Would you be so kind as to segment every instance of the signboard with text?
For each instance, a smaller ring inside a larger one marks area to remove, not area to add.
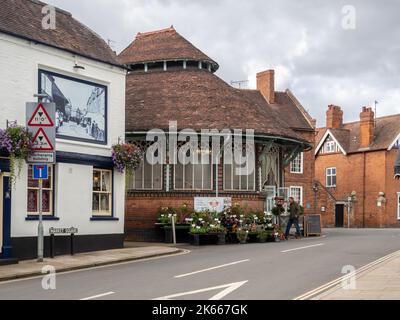
[[[28,163],[45,163],[50,164],[55,162],[55,140],[56,136],[55,117],[55,109],[56,107],[54,103],[28,102],[26,105],[26,124],[28,129],[32,134],[33,138],[32,153],[28,158]]]
[[[196,212],[200,212],[208,210],[211,211],[220,213],[224,211],[224,208],[227,208],[232,206],[232,199],[229,197],[195,197],[194,200],[194,209]]]

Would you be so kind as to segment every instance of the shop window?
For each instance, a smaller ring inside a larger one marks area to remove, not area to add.
[[[135,171],[133,176],[128,178],[128,189],[135,190],[162,190],[162,186],[163,166],[162,164],[155,164],[153,165],[148,163],[145,155],[139,167]]]
[[[98,169],[93,169],[93,189],[92,212],[93,216],[112,216],[112,171],[108,170]]]
[[[326,171],[326,187],[336,187],[337,180],[336,173],[336,168],[327,168]]]
[[[303,172],[303,165],[304,153],[302,152],[303,153],[299,153],[295,159],[291,162],[290,167],[290,172],[293,173],[302,174]]]
[[[299,186],[290,186],[290,196],[294,198],[294,201],[301,205],[303,205],[303,187]]]
[[[204,163],[194,164],[179,164],[174,165],[174,190],[212,190],[212,170],[211,157],[208,164]]]
[[[223,175],[224,179],[224,190],[233,191],[239,190],[242,191],[255,191],[255,162],[253,165],[247,164],[247,166],[238,164],[235,163],[234,156],[232,151],[232,164],[226,163],[224,165]],[[242,150],[242,156],[245,157],[246,155],[245,144]],[[245,174],[238,174],[239,169],[245,169],[246,167],[247,172],[241,172]],[[247,159],[250,160],[250,159],[254,160],[254,157],[248,155]]]
[[[29,216],[39,215],[39,184],[38,180],[31,179],[33,175],[32,170],[32,165],[28,165],[28,178],[27,201],[27,211]],[[49,166],[48,171],[49,178],[45,180],[42,180],[42,214],[48,216],[53,216],[53,176],[54,166]]]

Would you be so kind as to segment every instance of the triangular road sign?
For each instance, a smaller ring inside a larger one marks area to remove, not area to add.
[[[211,291],[219,289],[225,289],[208,299],[209,300],[219,300],[229,294],[243,285],[248,282],[247,280],[245,281],[231,283],[218,286],[201,289],[197,290],[179,293],[153,299],[154,300],[167,300],[184,296],[188,295],[192,295],[209,291]]]
[[[40,102],[37,107],[33,113],[32,116],[28,122],[28,126],[33,126],[50,127],[54,126],[54,124],[52,120],[46,110]]]
[[[33,141],[32,150],[37,151],[53,151],[54,149],[52,144],[46,134],[42,128],[39,128],[33,139]]]

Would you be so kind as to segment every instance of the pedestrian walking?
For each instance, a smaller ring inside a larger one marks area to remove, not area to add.
[[[289,220],[287,224],[285,235],[285,236],[287,240],[292,226],[294,224],[296,228],[296,238],[298,238],[301,236],[301,232],[299,224],[299,218],[301,214],[301,210],[299,204],[295,202],[293,197],[289,197],[289,214],[290,212]]]

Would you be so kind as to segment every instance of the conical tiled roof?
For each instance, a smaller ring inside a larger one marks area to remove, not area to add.
[[[170,28],[146,33],[138,33],[134,41],[125,49],[120,53],[119,58],[123,63],[128,65],[140,63],[161,61],[170,60],[189,60],[207,62],[211,64],[213,72],[219,68],[219,64],[198,49],[191,43],[183,37],[171,26]]]

